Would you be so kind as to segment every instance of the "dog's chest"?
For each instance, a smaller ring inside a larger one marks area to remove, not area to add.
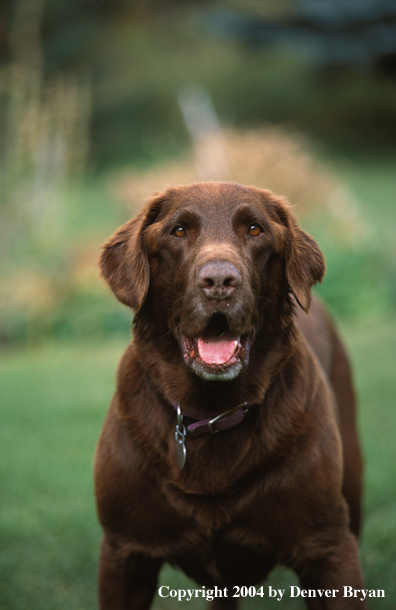
[[[238,583],[253,584],[265,579],[276,563],[276,559],[272,551],[272,541],[264,533],[256,538],[248,528],[233,528],[232,526],[208,535],[203,532],[195,531],[194,540],[190,538],[180,541],[180,547],[171,561],[175,563],[190,577],[203,584],[229,586],[237,585]]]

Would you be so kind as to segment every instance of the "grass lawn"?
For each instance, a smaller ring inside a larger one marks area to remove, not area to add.
[[[1,417],[0,438],[2,453],[0,464],[1,490],[0,515],[0,609],[5,610],[88,610],[96,608],[96,584],[97,556],[100,534],[95,513],[91,470],[96,441],[113,390],[115,368],[123,348],[120,343],[103,342],[102,344],[50,345],[23,352],[5,352],[0,355]],[[343,330],[353,356],[360,399],[360,423],[366,463],[365,527],[362,548],[362,559],[367,588],[386,590],[386,598],[371,601],[370,608],[393,609],[396,597],[396,444],[394,437],[396,426],[395,396],[396,324],[395,320],[371,325],[346,326]],[[264,607],[303,608],[301,599],[272,600],[257,598],[243,602],[244,609]],[[265,585],[281,588],[297,583],[295,577],[285,570],[276,570]],[[188,581],[180,574],[165,567],[161,577],[162,584],[177,588],[188,586]],[[154,608],[174,609],[175,600],[157,598]],[[202,608],[206,605],[202,602],[181,603],[179,607]]]

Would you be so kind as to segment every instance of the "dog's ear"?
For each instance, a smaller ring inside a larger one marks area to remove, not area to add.
[[[150,280],[150,270],[144,232],[147,227],[155,221],[160,211],[166,194],[154,196],[137,216],[118,229],[112,237],[104,245],[100,260],[101,276],[106,280],[119,301],[130,307],[136,312],[140,310],[146,298]]]
[[[304,231],[300,228],[291,212],[288,204],[281,200],[277,200],[276,211],[283,224],[287,228],[285,249],[286,269],[286,275],[290,290],[293,295],[300,306],[305,312],[309,311],[311,300],[311,289],[313,285],[322,280],[326,269],[324,257],[316,241]]]

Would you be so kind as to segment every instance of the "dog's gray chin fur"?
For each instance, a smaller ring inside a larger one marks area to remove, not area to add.
[[[207,381],[230,381],[236,378],[240,373],[243,368],[243,364],[239,361],[234,363],[228,367],[221,370],[209,370],[205,368],[198,362],[195,360],[191,363],[191,367],[194,373],[201,378]]]

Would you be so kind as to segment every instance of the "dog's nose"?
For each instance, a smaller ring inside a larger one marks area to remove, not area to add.
[[[199,271],[197,277],[197,285],[209,299],[221,300],[230,298],[236,289],[241,283],[241,277],[239,271],[232,263],[225,261],[209,261],[202,266]]]

